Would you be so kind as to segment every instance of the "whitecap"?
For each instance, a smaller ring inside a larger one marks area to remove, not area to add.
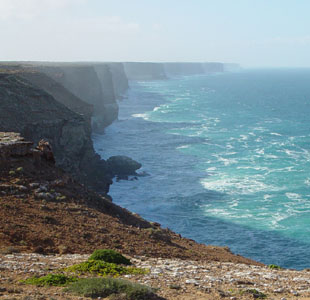
[[[238,160],[234,158],[226,158],[216,155],[213,156],[217,157],[218,161],[218,162],[222,162],[225,166],[229,166],[229,165],[238,163]]]
[[[270,135],[279,136],[283,136],[280,134],[275,132],[271,132],[273,133],[270,133]]]
[[[149,115],[145,113],[143,114],[133,114],[132,117],[139,118],[143,118],[145,120],[149,120]]]
[[[208,190],[213,190],[224,193],[231,194],[240,194],[244,195],[248,194],[252,194],[265,191],[278,191],[279,188],[269,185],[260,180],[258,175],[250,177],[239,177],[225,176],[220,178],[216,177],[217,178],[211,177],[205,178],[200,180],[201,185]]]
[[[246,135],[240,135],[240,140],[248,140],[248,136]]]
[[[180,146],[179,146],[175,149],[185,149],[190,147],[190,145],[182,145]]]
[[[270,154],[267,154],[263,157],[273,159],[278,159],[278,156]]]
[[[265,152],[264,148],[260,149],[256,149],[255,151],[257,154],[264,155],[265,153]]]
[[[218,168],[214,167],[210,167],[205,170],[207,171],[214,171]]]
[[[303,200],[300,194],[296,193],[292,193],[289,192],[285,193],[285,195],[288,199],[296,201],[301,201]]]

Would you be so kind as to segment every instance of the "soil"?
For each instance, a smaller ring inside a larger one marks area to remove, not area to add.
[[[150,223],[138,216],[112,203],[108,197],[101,196],[89,190],[84,186],[75,181],[67,174],[60,169],[56,168],[53,163],[42,160],[38,165],[30,155],[8,159],[0,162],[0,250],[3,254],[12,247],[22,252],[53,253],[90,253],[97,248],[107,248],[116,249],[125,254],[131,255],[145,255],[151,257],[176,258],[196,260],[233,262],[260,265],[254,261],[231,253],[228,248],[209,246],[199,244],[192,240],[184,238],[168,229],[163,229],[158,223]]]

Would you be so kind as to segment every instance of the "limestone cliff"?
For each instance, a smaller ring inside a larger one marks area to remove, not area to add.
[[[114,93],[117,99],[122,99],[124,95],[127,91],[129,89],[128,80],[127,76],[126,76],[123,63],[108,63],[107,65],[109,66],[112,76],[114,91]]]
[[[59,102],[63,104],[71,110],[83,116],[87,120],[90,126],[93,110],[94,110],[93,106],[83,101],[65,88],[60,84],[44,73],[22,68],[18,74],[30,82],[35,86],[40,89],[42,89],[51,95]],[[91,130],[91,128],[88,129]]]
[[[101,98],[97,100],[97,103],[95,104],[94,125],[96,131],[99,131],[101,125],[104,128],[111,124],[112,122],[118,118],[118,110],[119,110],[115,94],[112,73],[108,65],[106,64],[97,64],[93,66],[93,67],[97,75],[100,84],[101,90]]]
[[[224,72],[224,65],[223,63],[215,62],[207,62],[202,64],[204,69],[205,73],[213,73]]]
[[[183,63],[175,62],[177,63],[170,62],[172,63],[165,63],[164,66],[166,74],[170,77],[173,76],[180,76],[193,75],[204,74],[205,72],[202,64],[200,63]]]
[[[37,87],[25,79],[25,75],[18,75],[18,73],[0,73],[0,131],[13,131],[21,133],[24,137],[37,143],[37,142],[43,138],[47,139],[51,144],[56,158],[57,165],[74,175],[79,181],[85,183],[102,192],[107,193],[111,182],[107,164],[95,153],[91,139],[89,122],[81,115],[74,112],[56,100],[52,95]]]
[[[132,62],[125,62],[124,65],[125,72],[129,80],[151,80],[166,79],[167,77],[165,72],[164,65],[160,63],[156,63]]]

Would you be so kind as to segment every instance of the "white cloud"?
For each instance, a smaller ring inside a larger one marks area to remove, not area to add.
[[[64,8],[73,5],[79,5],[87,0],[0,0],[0,19],[8,19],[12,18],[23,19],[30,19],[36,16],[38,16],[50,11],[54,11],[55,10]]]

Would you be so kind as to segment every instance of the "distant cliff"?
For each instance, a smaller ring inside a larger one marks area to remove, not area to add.
[[[36,143],[43,138],[47,139],[51,143],[56,159],[57,164],[65,170],[73,174],[75,178],[99,191],[106,193],[108,192],[111,181],[108,168],[106,162],[99,157],[94,151],[91,136],[91,132],[89,122],[85,117],[71,110],[60,102],[55,100],[53,96],[24,78],[35,79],[36,75],[18,74],[18,72],[12,73],[0,73],[0,131],[13,131],[21,133],[25,138],[33,140]]]
[[[124,67],[123,63],[107,63],[110,69],[112,76],[114,91],[114,93],[117,99],[122,99],[124,95],[127,91],[129,87],[128,83],[128,79],[125,73]]]
[[[237,64],[228,64],[217,62],[176,62],[156,63],[128,62],[124,64],[125,72],[129,80],[161,80],[173,77],[181,76],[200,75],[214,73],[227,72],[239,70],[240,66]]]
[[[182,76],[189,75],[204,74],[205,72],[204,68],[202,63],[181,63],[175,62],[177,63],[165,63],[164,66],[167,76]]]
[[[133,62],[125,62],[124,65],[125,72],[129,80],[150,80],[165,79],[167,78],[163,63]]]
[[[100,65],[96,67],[94,65],[76,64],[59,64],[55,65],[45,66],[47,65],[37,66],[37,71],[44,73],[59,83],[77,97],[94,106],[93,119],[94,129],[97,131],[103,131],[105,127],[111,124],[118,117],[118,107],[115,96],[112,75],[107,65]]]

